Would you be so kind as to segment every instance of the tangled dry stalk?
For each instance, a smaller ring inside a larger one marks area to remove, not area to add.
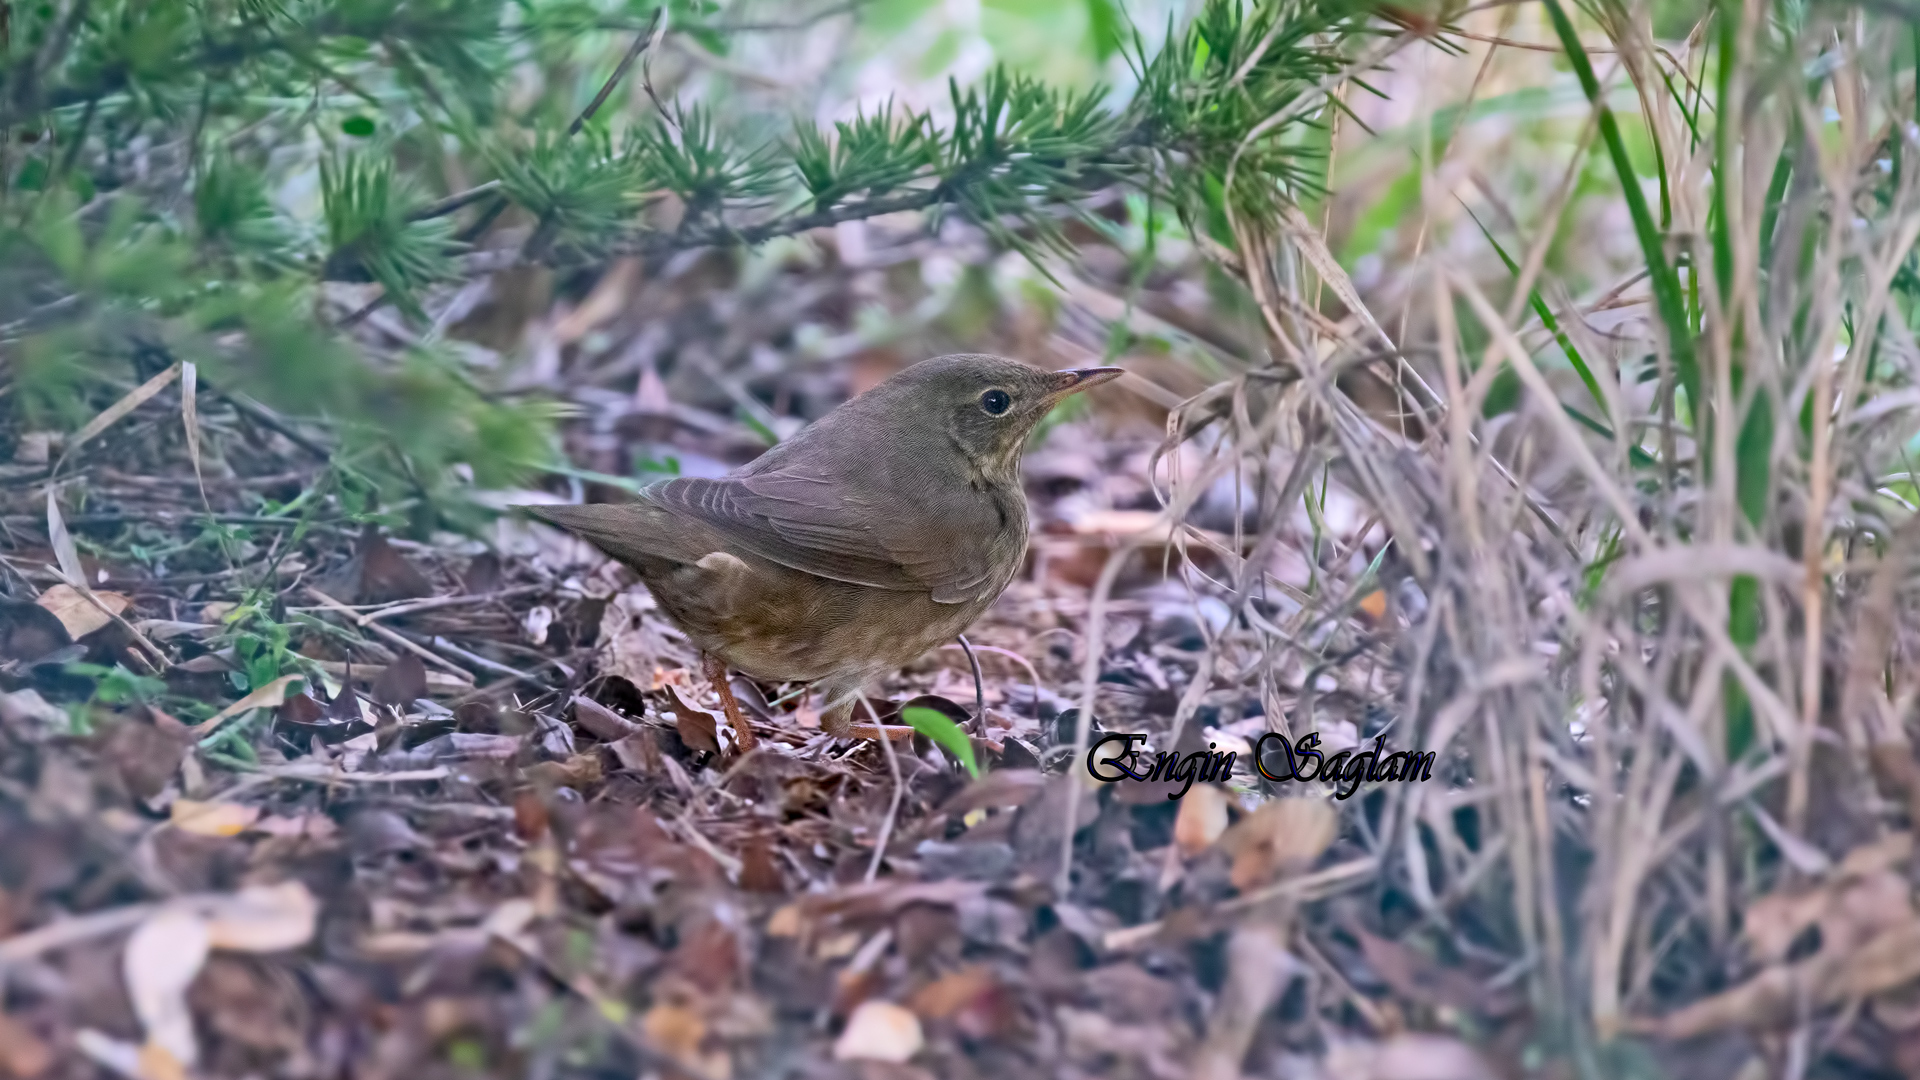
[[[1213,254],[1254,293],[1279,364],[1215,386],[1169,418],[1168,447],[1216,432],[1199,476],[1167,476],[1166,516],[1173,520],[1225,472],[1238,479],[1258,534],[1234,537],[1230,577],[1201,584],[1229,596],[1248,629],[1216,636],[1195,683],[1256,679],[1269,716],[1311,731],[1315,696],[1336,686],[1393,715],[1399,738],[1441,753],[1451,784],[1393,790],[1358,823],[1409,915],[1468,956],[1505,940],[1530,997],[1576,1061],[1593,1068],[1598,1047],[1625,1031],[1682,1037],[1742,1028],[1779,1034],[1800,1070],[1824,1008],[1890,991],[1920,973],[1913,961],[1852,968],[1905,942],[1920,922],[1904,895],[1876,919],[1782,913],[1782,897],[1825,897],[1906,858],[1870,858],[1920,820],[1920,780],[1907,735],[1919,625],[1910,583],[1919,518],[1890,484],[1912,479],[1899,447],[1914,434],[1913,341],[1892,291],[1920,231],[1920,170],[1913,169],[1912,82],[1893,61],[1900,44],[1867,12],[1824,8],[1783,48],[1762,6],[1725,7],[1694,31],[1741,57],[1711,89],[1703,60],[1654,47],[1641,14],[1616,13],[1608,77],[1635,90],[1661,167],[1656,179],[1690,318],[1676,327],[1652,300],[1642,319],[1605,331],[1563,302],[1556,325],[1523,322],[1574,175],[1560,179],[1503,306],[1436,253],[1404,271],[1412,326],[1392,339],[1303,216],[1266,231],[1238,223],[1239,250]],[[1306,595],[1267,572],[1276,545],[1319,546],[1294,511],[1332,462],[1332,480],[1359,498],[1386,538],[1382,558],[1344,560]],[[1542,332],[1560,330],[1590,363],[1609,438],[1576,423],[1535,357]],[[1503,364],[1527,389],[1523,421],[1500,432],[1482,410]],[[1366,369],[1398,389],[1398,413],[1367,415],[1337,380]],[[1315,276],[1348,308],[1338,325],[1291,301]],[[1823,927],[1811,957],[1757,949],[1758,940]],[[1454,199],[1449,179],[1428,163],[1428,206]],[[1595,106],[1579,154],[1608,122]],[[1083,683],[1090,707],[1098,673],[1089,657]],[[1385,615],[1359,610],[1380,589]],[[1703,138],[1702,100],[1717,112]]]

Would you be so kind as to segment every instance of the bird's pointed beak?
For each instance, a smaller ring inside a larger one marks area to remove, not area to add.
[[[1124,373],[1124,369],[1117,367],[1094,367],[1078,369],[1067,369],[1052,373],[1052,396],[1057,398],[1066,396],[1115,379]]]

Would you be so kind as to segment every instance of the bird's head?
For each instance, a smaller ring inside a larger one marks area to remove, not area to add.
[[[866,394],[897,419],[943,437],[983,471],[1000,474],[1015,468],[1027,437],[1055,405],[1074,393],[1119,377],[1123,369],[1108,366],[1047,372],[1006,358],[982,354],[958,354],[933,358],[911,366]]]

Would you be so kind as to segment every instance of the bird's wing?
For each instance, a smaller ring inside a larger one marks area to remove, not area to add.
[[[1002,569],[1011,525],[989,496],[942,500],[935,515],[907,495],[885,503],[857,484],[783,469],[722,479],[682,478],[647,489],[646,497],[664,507],[696,518],[745,550],[779,564],[821,577],[888,590],[928,592],[936,602],[959,603],[978,598],[998,585],[996,570]],[[1025,547],[1024,518],[1018,523],[1017,542]]]

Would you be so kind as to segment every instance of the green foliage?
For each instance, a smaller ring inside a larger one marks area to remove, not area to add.
[[[604,129],[589,128],[570,140],[563,133],[539,132],[531,150],[496,148],[487,155],[508,197],[537,217],[553,243],[586,246],[617,233],[631,217],[644,185],[644,171],[635,152],[616,153]]]
[[[434,337],[401,346],[354,332],[361,315],[388,305],[417,328],[475,266],[469,250],[497,226],[532,227],[517,257],[562,266],[704,245],[752,243],[851,218],[906,209],[960,213],[1004,244],[1035,256],[1063,247],[1062,223],[1085,194],[1128,183],[1166,202],[1187,226],[1216,227],[1225,205],[1265,218],[1309,187],[1311,153],[1301,127],[1323,108],[1314,84],[1343,67],[1367,20],[1354,0],[1211,0],[1201,18],[1153,56],[1111,0],[1088,0],[1068,13],[1092,35],[1094,55],[1123,50],[1142,77],[1131,102],[996,68],[974,86],[952,85],[953,120],[943,130],[924,114],[887,107],[823,129],[801,122],[783,138],[756,137],[723,96],[620,114],[630,94],[599,91],[657,14],[647,0],[611,6],[571,0],[249,0],[210,5],[181,0],[96,0],[80,5],[13,6],[0,62],[0,131],[12,132],[0,150],[0,341],[19,386],[12,403],[32,424],[72,427],[169,362],[194,361],[209,389],[243,391],[287,412],[322,421],[339,445],[339,464],[431,506],[420,526],[451,523],[460,485],[506,483],[551,461],[553,406],[501,393]],[[671,0],[666,26],[719,54],[729,44],[706,0]],[[327,282],[375,283],[372,305],[344,319]],[[672,228],[649,227],[642,208],[669,193],[685,208]]]
[[[744,150],[723,133],[710,110],[699,106],[683,109],[676,106],[667,118],[639,130],[633,150],[650,180],[677,194],[687,203],[689,216],[716,213],[735,200],[750,200],[778,191],[779,181],[772,146]]]
[[[862,113],[852,121],[835,124],[836,139],[830,139],[813,125],[797,126],[790,152],[796,173],[812,198],[815,210],[823,212],[851,195],[883,196],[917,178],[933,167],[939,152],[939,140],[928,116],[912,114],[896,119],[890,103],[871,116]]]
[[[926,736],[942,749],[957,759],[972,777],[978,777],[979,770],[969,737],[954,721],[934,709],[917,706],[903,709],[902,717],[915,731]]]
[[[1229,201],[1235,214],[1269,224],[1286,204],[1314,191],[1315,151],[1304,138],[1304,125],[1315,118],[1318,82],[1344,69],[1350,44],[1366,37],[1367,5],[1339,0],[1301,0],[1245,5],[1228,0],[1210,0],[1178,42],[1149,58],[1138,40],[1132,57],[1140,85],[1132,111],[1137,119],[1138,143],[1154,148],[1159,164],[1154,177],[1157,192],[1175,204],[1185,221],[1210,224],[1216,239],[1232,242],[1220,227]],[[1293,115],[1299,123],[1278,122]]]
[[[326,263],[327,276],[338,280],[372,279],[384,286],[387,296],[411,315],[423,316],[416,297],[417,290],[454,275],[449,249],[451,229],[446,219],[410,220],[419,207],[403,182],[396,182],[392,162],[351,155],[338,162],[321,162],[321,178],[327,235],[331,250]]]

